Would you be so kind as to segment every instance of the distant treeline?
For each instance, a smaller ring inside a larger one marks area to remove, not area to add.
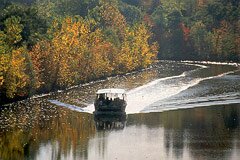
[[[120,74],[149,66],[157,57],[160,59],[176,59],[221,60],[226,60],[239,61],[240,57],[240,13],[239,0],[119,0],[4,0],[0,0],[0,104],[17,97],[27,97],[37,93],[48,92],[57,89],[64,88],[81,83],[115,74]]]

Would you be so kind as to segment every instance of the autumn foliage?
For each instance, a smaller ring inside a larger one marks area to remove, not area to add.
[[[60,29],[56,29],[53,39],[48,41],[41,41],[34,46],[30,53],[33,64],[34,71],[37,79],[37,88],[42,88],[51,89],[55,87],[66,87],[83,82],[119,73],[135,70],[135,69],[145,67],[151,64],[155,58],[157,49],[156,46],[149,45],[148,40],[150,37],[146,28],[142,25],[127,30],[121,45],[119,48],[113,44],[105,40],[104,41],[102,30],[100,29],[91,30],[94,24],[91,20],[85,20],[80,17],[70,18],[72,17],[67,17],[60,24]]]
[[[5,103],[6,99],[10,99],[18,97],[27,97],[37,93],[47,92],[65,88],[112,75],[120,74],[147,67],[153,63],[157,56],[158,59],[190,60],[234,61],[239,62],[240,58],[240,12],[239,1],[221,0],[180,0],[69,0],[12,0],[0,2],[0,103]]]
[[[16,46],[11,48],[10,44],[18,44],[21,40],[21,26],[18,19],[7,19],[6,24],[10,23],[6,30],[0,32],[3,35],[1,39],[1,48],[4,52],[0,54],[1,63],[0,78],[0,91],[5,97],[12,98],[16,96],[26,96],[30,95],[30,91],[45,92],[67,87],[92,80],[105,77],[114,74],[120,74],[149,66],[156,58],[158,46],[154,43],[152,45],[149,41],[151,35],[147,27],[143,24],[137,24],[132,27],[124,23],[124,18],[119,11],[114,15],[109,15],[105,12],[99,12],[103,15],[103,20],[108,26],[114,30],[118,30],[117,34],[120,38],[120,45],[117,45],[106,39],[103,30],[97,26],[98,24],[95,19],[85,19],[79,16],[67,17],[60,20],[54,20],[47,33],[52,37],[39,41],[34,45],[29,50],[23,47]],[[109,10],[118,10],[116,8],[106,5],[102,7],[109,7]]]

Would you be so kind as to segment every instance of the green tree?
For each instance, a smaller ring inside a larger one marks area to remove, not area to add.
[[[193,41],[194,48],[197,53],[200,57],[209,58],[210,48],[211,42],[209,36],[210,36],[207,30],[205,25],[200,21],[195,23],[194,24],[191,28],[190,36],[192,41]]]
[[[8,29],[5,26],[4,22],[10,17],[17,17],[14,19],[18,19],[18,23],[21,24],[22,28],[21,37],[22,37],[21,44],[25,43],[26,44],[30,47],[34,44],[40,39],[44,38],[45,34],[47,30],[47,25],[46,20],[38,16],[38,12],[35,7],[25,5],[17,4],[10,4],[12,5],[8,5],[1,11],[0,18],[0,28],[3,29],[3,28]]]
[[[227,59],[232,60],[237,58],[237,54],[235,50],[236,45],[235,40],[235,38],[232,27],[228,22],[224,21],[222,21],[221,26],[220,28],[216,29],[213,30],[212,38],[213,52],[216,56],[217,54],[218,59]]]
[[[20,17],[11,16],[10,18],[6,19],[4,23],[5,27],[4,26],[4,31],[6,35],[6,42],[10,45],[15,44],[15,45],[21,41],[22,39],[21,32],[22,34],[23,29],[23,25],[20,23],[21,19]]]
[[[138,7],[130,5],[123,3],[124,4],[120,5],[120,11],[126,19],[127,23],[131,25],[136,24],[134,23],[139,23],[143,21],[143,13]]]

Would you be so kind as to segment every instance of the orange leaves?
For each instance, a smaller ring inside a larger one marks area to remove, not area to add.
[[[183,32],[184,39],[186,42],[189,38],[190,33],[190,29],[187,27],[186,27],[184,23],[180,23],[180,26]]]
[[[93,55],[90,59],[91,62],[89,63],[92,74],[94,74],[95,77],[93,78],[99,77],[101,77],[106,76],[111,74],[113,68],[112,67],[110,62],[109,59],[110,54],[112,54],[112,48],[111,44],[104,42],[96,44],[94,47],[92,47],[91,51]]]
[[[0,79],[0,87],[2,85],[4,81],[4,78],[1,74]],[[2,72],[1,69],[0,72]]]
[[[32,48],[32,49],[30,52],[31,62],[32,60],[33,68],[36,82],[35,86],[37,90],[38,89],[44,86],[47,86],[52,83],[53,79],[53,75],[56,69],[56,63],[54,63],[53,58],[52,51],[52,47],[49,41],[43,41],[38,43]]]

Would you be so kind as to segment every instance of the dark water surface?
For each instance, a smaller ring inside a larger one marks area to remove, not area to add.
[[[37,159],[41,160],[56,159],[65,159],[69,160],[73,159],[106,160],[118,159],[122,160],[135,159],[148,159],[152,160],[165,159],[228,159],[237,160],[240,156],[240,75],[239,68],[235,66],[220,64],[209,64],[174,62],[161,62],[152,68],[131,74],[115,77],[81,86],[77,86],[66,91],[61,91],[43,97],[33,98],[7,106],[1,107],[0,114],[0,160],[23,159]],[[127,119],[119,121],[114,117],[111,122],[107,123],[104,129],[96,129],[96,122],[91,112],[93,108],[92,103],[97,89],[111,87],[126,88],[128,96]],[[79,107],[85,107],[83,110]],[[83,113],[86,111],[90,113]]]

